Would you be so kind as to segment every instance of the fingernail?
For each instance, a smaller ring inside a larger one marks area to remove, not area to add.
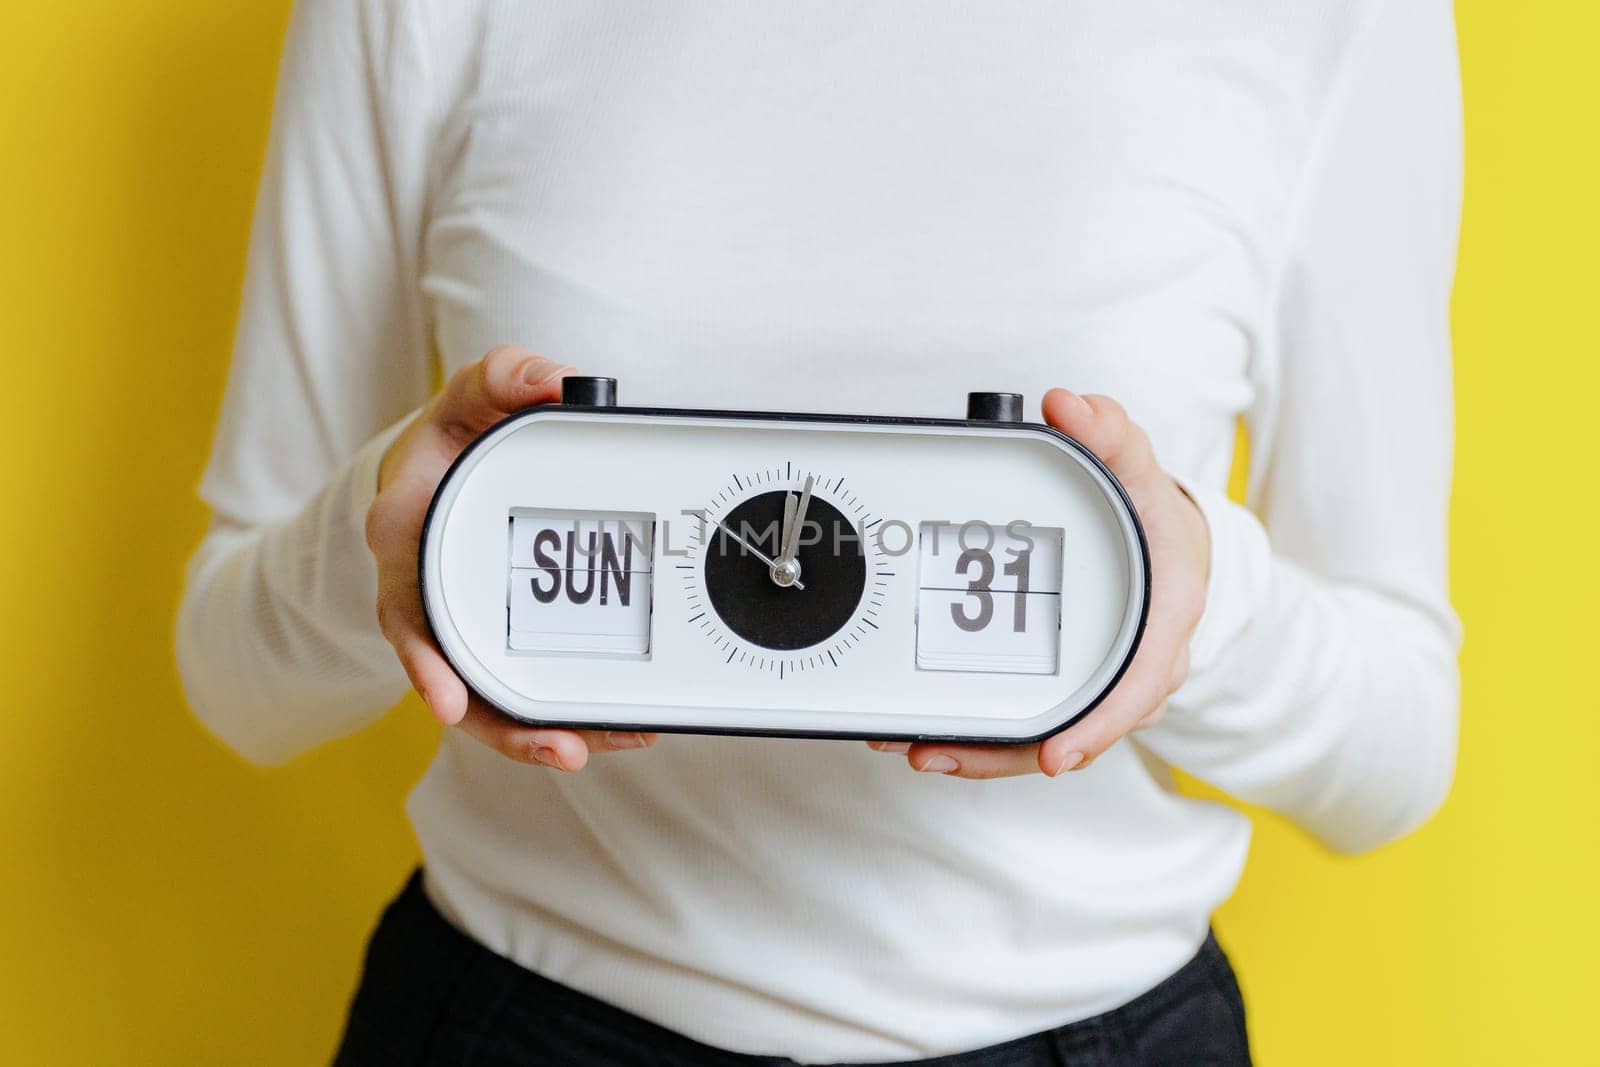
[[[958,768],[958,763],[954,758],[946,754],[938,754],[927,761],[923,766],[918,769],[924,772],[947,773]]]
[[[555,750],[549,747],[538,747],[533,754],[533,760],[537,764],[559,768],[558,756]]]
[[[904,754],[908,752],[910,747],[910,743],[904,742],[874,742],[869,746],[879,752],[897,754]]]
[[[551,369],[548,363],[543,361],[534,361],[528,365],[522,377],[527,385],[540,386],[574,372],[575,368],[571,366],[561,366]]]
[[[646,746],[646,741],[642,734],[637,732],[617,731],[610,731],[605,734],[604,741],[607,747],[615,749],[627,749],[640,748]]]
[[[1082,752],[1073,751],[1068,753],[1060,763],[1052,774],[1054,776],[1064,772],[1076,769],[1082,762],[1084,757]]]
[[[1074,392],[1072,395],[1077,404],[1086,415],[1092,416],[1095,413],[1093,408],[1084,397]]]

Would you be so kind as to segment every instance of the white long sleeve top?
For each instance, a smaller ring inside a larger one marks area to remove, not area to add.
[[[595,759],[576,776],[515,764],[450,729],[409,803],[435,902],[468,934],[525,966],[711,1044],[808,1060],[906,1058],[977,1046],[1102,1012],[1146,990],[1190,956],[1242,870],[1249,822],[1226,806],[1178,795],[1173,765],[1289,817],[1337,850],[1366,850],[1417,827],[1447,793],[1455,756],[1458,624],[1446,595],[1446,514],[1452,450],[1449,302],[1460,200],[1459,97],[1448,0],[998,2],[745,4],[726,0],[302,0],[290,24],[229,384],[202,492],[215,520],[190,566],[176,643],[190,702],[211,730],[251,760],[277,762],[381,717],[407,685],[374,620],[375,572],[361,532],[382,450],[435,377],[506,341],[623,381],[630,404],[942,415],[969,388],[1041,393],[1054,384],[1120,398],[1201,503],[1213,535],[1211,583],[1186,682],[1161,723],[1124,740],[1084,773],[975,782],[919,773],[856,742],[666,736],[652,749]],[[1223,495],[1239,416],[1254,441],[1248,508]]]

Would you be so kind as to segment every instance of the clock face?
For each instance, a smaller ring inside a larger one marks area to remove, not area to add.
[[[1136,649],[1147,603],[1148,567],[1137,519],[1115,479],[1077,444],[1041,425],[559,407],[530,410],[487,432],[447,472],[425,523],[420,555],[423,603],[439,646],[461,677],[488,703],[526,722],[589,728],[1019,741],[1058,729],[1093,707],[1119,678]]]
[[[877,572],[880,563],[868,528],[875,520],[855,493],[845,490],[843,475],[818,475],[789,463],[734,475],[699,515],[702,521],[690,553],[695,562],[683,568],[689,607],[699,609],[695,622],[730,664],[783,673],[837,666],[841,657],[880,626],[877,618],[888,576]]]

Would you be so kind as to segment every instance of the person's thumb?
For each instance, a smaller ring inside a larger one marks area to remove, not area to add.
[[[1042,400],[1042,412],[1048,424],[1072,437],[1095,454],[1130,491],[1147,484],[1160,474],[1148,436],[1128,415],[1118,402],[1109,397],[1097,395],[1080,395],[1060,387],[1049,391]]]
[[[505,416],[527,407],[560,400],[561,377],[572,373],[575,369],[514,346],[501,346],[492,350],[480,360],[459,369],[451,378],[437,400],[432,415],[433,421],[445,434],[463,446]]]

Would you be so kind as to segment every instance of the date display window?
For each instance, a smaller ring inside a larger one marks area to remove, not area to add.
[[[918,528],[919,554],[916,665],[920,670],[1053,675],[1059,670],[1064,530],[1018,523],[1008,524],[970,523],[923,523]]]
[[[619,514],[520,508],[510,511],[507,624],[507,647],[512,653],[646,656],[650,648],[654,515],[638,513]]]

